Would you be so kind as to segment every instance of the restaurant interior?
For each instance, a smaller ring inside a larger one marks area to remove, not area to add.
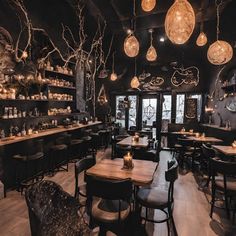
[[[236,47],[236,1],[231,0],[5,0],[0,1],[0,236],[85,236],[89,235],[126,236],[164,236],[168,235],[191,236],[236,236],[236,57],[234,51]]]

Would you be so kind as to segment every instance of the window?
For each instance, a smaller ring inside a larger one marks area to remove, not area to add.
[[[124,129],[125,125],[125,105],[124,100],[125,96],[116,96],[116,122],[121,124],[121,128],[122,126]]]
[[[200,94],[192,94],[194,95],[190,95],[189,98],[196,98],[197,100],[197,111],[198,121],[200,121],[202,109],[202,95]]]
[[[156,121],[156,115],[157,103],[157,99],[155,98],[147,98],[143,99],[142,100],[142,118],[143,128],[152,127],[154,122]]]
[[[179,124],[183,123],[184,121],[184,114],[185,98],[185,94],[177,94],[176,101],[176,123]]]
[[[129,103],[129,111],[128,124],[128,128],[130,128],[132,126],[136,126],[136,122],[137,110],[137,96],[130,96],[128,97]]]
[[[171,110],[172,96],[170,95],[163,95],[164,100],[162,106],[162,120],[169,120],[170,123],[171,120]]]

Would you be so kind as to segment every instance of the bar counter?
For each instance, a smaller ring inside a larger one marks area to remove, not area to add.
[[[79,129],[86,128],[92,126],[101,124],[103,122],[97,121],[93,122],[90,122],[87,124],[86,125],[82,124],[76,125],[72,127],[68,128],[62,127],[64,126],[59,126],[56,128],[49,129],[44,131],[40,131],[40,132],[36,134],[26,135],[22,137],[10,137],[4,139],[6,140],[0,140],[0,147],[3,146],[12,144],[28,140],[30,139],[39,138],[43,137],[60,133],[64,132],[73,131]]]

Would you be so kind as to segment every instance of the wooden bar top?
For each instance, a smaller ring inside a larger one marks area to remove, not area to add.
[[[129,178],[132,180],[135,185],[142,186],[148,185],[152,183],[154,175],[154,173],[157,167],[158,163],[150,161],[140,160],[133,160],[134,167],[132,170],[128,170],[122,169],[123,165],[123,159],[119,158],[117,158],[113,160],[109,159],[104,159],[99,162],[95,165],[86,171],[87,174],[107,179],[122,180]]]
[[[81,124],[68,128],[62,127],[64,126],[59,126],[56,128],[49,129],[44,131],[42,131],[36,134],[28,135],[21,137],[10,137],[4,139],[6,140],[0,140],[0,147],[6,145],[12,144],[23,141],[31,139],[43,137],[56,134],[63,132],[71,131],[83,128],[89,127],[95,125],[101,124],[103,122],[99,121],[94,121],[96,122],[87,122],[89,123],[85,125]]]
[[[236,156],[236,148],[234,148],[231,146],[226,146],[216,145],[212,145],[212,147],[218,151],[219,151],[226,155],[231,156]]]
[[[133,136],[128,136],[130,137],[125,138],[117,143],[118,145],[127,146],[138,147],[142,147],[144,148],[148,146],[148,138],[146,137],[139,137],[139,141],[133,141]]]

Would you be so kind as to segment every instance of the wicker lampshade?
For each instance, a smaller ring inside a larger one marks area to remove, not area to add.
[[[146,54],[146,58],[148,61],[152,61],[151,62],[156,60],[157,58],[157,53],[155,48],[151,45],[148,50]]]
[[[112,81],[116,81],[117,79],[117,74],[113,72],[110,76],[110,80]]]
[[[204,32],[200,32],[199,36],[197,38],[196,42],[197,46],[201,46],[200,47],[204,46],[207,42],[208,40],[206,34]]]
[[[219,40],[218,40],[211,44],[207,52],[207,57],[210,62],[215,65],[220,65],[224,64],[228,62],[232,59],[233,55],[233,50],[230,44],[225,41]]]
[[[193,32],[195,25],[195,14],[193,9],[190,3],[186,0],[175,0],[174,4],[171,6],[167,13],[165,20],[165,31],[167,36],[171,41],[172,43],[177,44],[184,44],[189,39]]]
[[[138,55],[139,51],[139,43],[137,39],[134,35],[133,36],[132,34],[127,36],[124,42],[124,50],[127,56],[132,57],[136,57]]]
[[[137,76],[134,76],[131,81],[130,86],[131,84],[131,88],[133,88],[137,89],[140,85],[140,83]]]
[[[142,0],[141,5],[142,9],[147,12],[152,11],[154,8],[156,4],[156,0]]]

